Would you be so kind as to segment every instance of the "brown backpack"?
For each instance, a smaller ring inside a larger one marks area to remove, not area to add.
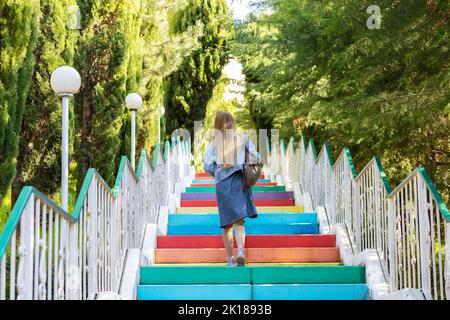
[[[250,162],[250,153],[246,143],[245,148],[245,162],[243,166],[243,173],[242,186],[245,193],[246,188],[250,188],[256,185],[257,181],[261,175],[263,165],[261,163],[257,164],[252,164],[250,163],[255,163],[255,161]],[[252,159],[255,160],[257,159]]]

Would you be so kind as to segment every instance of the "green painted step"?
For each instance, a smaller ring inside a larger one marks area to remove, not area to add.
[[[360,266],[328,266],[324,267],[308,266],[288,266],[274,267],[258,266],[256,267],[252,267],[252,283],[257,284],[324,284],[328,283],[339,284],[365,283],[365,268]]]
[[[287,189],[283,186],[258,186],[256,187],[252,187],[252,191],[257,192],[283,192]],[[187,187],[186,190],[187,193],[199,193],[210,192],[214,192],[216,191],[216,187]]]
[[[328,283],[339,284],[346,284],[365,283],[365,271],[364,267],[356,266],[263,266],[237,267],[213,266],[160,266],[141,267],[140,285],[156,285],[169,284],[173,285],[202,284],[324,284]]]
[[[157,266],[141,267],[140,272],[140,285],[163,284],[249,284],[251,281],[251,269],[246,267],[240,268],[229,267],[187,266]]]

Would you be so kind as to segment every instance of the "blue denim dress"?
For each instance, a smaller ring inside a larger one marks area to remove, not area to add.
[[[238,151],[237,163],[234,167],[225,169],[218,165],[215,155],[215,149],[213,143],[210,143],[206,149],[204,156],[204,170],[216,179],[216,194],[220,219],[220,227],[223,228],[246,218],[255,218],[258,216],[254,201],[252,189],[246,188],[244,192],[242,187],[243,171],[243,165],[245,158],[245,147]],[[256,158],[258,162],[261,162],[261,158],[254,145],[249,139],[247,145],[250,153]]]

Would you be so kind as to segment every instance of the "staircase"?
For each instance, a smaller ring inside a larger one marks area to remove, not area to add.
[[[215,182],[205,173],[197,173],[192,185],[181,196],[181,205],[176,214],[170,214],[167,235],[158,236],[154,265],[141,267],[137,296],[139,300],[314,300],[362,300],[368,298],[368,289],[365,283],[365,268],[357,266],[343,266],[340,262],[340,253],[334,235],[320,235],[318,221],[316,213],[305,213],[303,207],[295,206],[294,193],[262,177],[253,189],[255,201],[259,215],[258,219],[247,219],[245,224],[247,233],[246,246],[247,267],[226,267],[226,255],[222,240],[215,191]]]

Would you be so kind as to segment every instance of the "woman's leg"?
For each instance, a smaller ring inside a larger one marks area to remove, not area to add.
[[[223,228],[223,240],[227,253],[227,257],[229,263],[232,257],[233,259],[233,246],[234,242],[233,235],[233,225],[230,225]]]
[[[244,248],[245,246],[245,237],[246,237],[244,224],[244,220],[242,219],[234,224],[234,228],[236,232],[236,241],[239,249],[240,248]]]
[[[242,266],[245,265],[245,238],[246,236],[244,224],[244,220],[243,219],[234,224],[234,228],[236,232],[236,240],[238,247],[238,256],[237,261],[238,265]]]

